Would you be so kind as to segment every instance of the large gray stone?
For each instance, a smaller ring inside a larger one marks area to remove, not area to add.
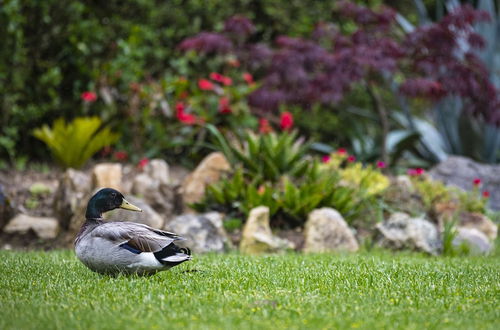
[[[305,225],[305,239],[304,252],[320,252],[343,251],[349,251],[353,252],[358,250],[359,248],[356,238],[339,212],[331,208],[321,208],[311,212]]]
[[[478,163],[468,158],[457,156],[450,156],[449,158],[434,167],[429,173],[435,179],[440,180],[446,184],[455,186],[468,191],[473,190],[473,180],[476,178],[480,178],[483,182],[481,189],[489,191],[491,195],[489,202],[489,207],[495,210],[500,210],[500,165],[490,165]]]
[[[436,226],[427,220],[420,218],[412,218],[406,213],[399,212],[391,215],[389,219],[381,223],[377,224],[376,228],[380,234],[378,244],[385,247],[396,249],[407,249],[423,251],[436,256],[440,251],[442,247],[442,243]]]
[[[44,239],[52,239],[56,238],[59,232],[59,225],[58,220],[54,218],[44,217],[37,217],[31,216],[24,214],[20,214],[15,217],[11,219],[5,227],[4,230],[5,233],[16,234],[26,234],[29,230],[33,230],[38,237]]]
[[[285,239],[273,235],[270,227],[269,214],[269,208],[265,206],[260,206],[251,210],[248,218],[243,229],[242,236],[240,243],[240,253],[255,255],[266,253],[284,252],[288,249],[293,249],[295,244]]]
[[[58,188],[55,195],[54,202],[54,213],[60,222],[62,228],[69,229],[71,220],[77,211],[83,207],[86,207],[92,184],[90,176],[83,172],[72,169],[68,169],[62,176],[59,182]]]
[[[146,173],[140,173],[133,179],[132,192],[133,194],[142,198],[157,211],[163,215],[168,217],[174,213],[175,205],[175,188],[169,184],[163,183],[159,180],[152,177]]]
[[[127,210],[121,209],[117,209],[107,212],[102,216],[109,221],[118,221],[135,222],[145,224],[154,228],[158,228],[159,229],[163,228],[164,222],[165,222],[162,216],[155,211],[152,207],[148,205],[146,201],[137,197],[131,196],[127,196],[126,198],[129,202],[138,207],[142,209],[142,212],[138,212]]]
[[[486,216],[480,213],[475,213],[463,212],[460,216],[459,226],[465,228],[473,228],[478,230],[487,236],[488,239],[493,242],[497,237],[497,225],[491,220]]]
[[[185,214],[176,217],[165,225],[164,229],[175,233],[187,239],[187,240],[184,244],[194,252],[198,253],[211,252],[224,252],[229,243],[229,240],[222,226],[222,215],[215,212],[211,212],[209,213],[196,215],[194,214]]]
[[[453,240],[453,246],[459,246],[464,243],[468,245],[472,254],[487,254],[492,251],[493,246],[488,239],[488,237],[482,232],[475,228],[458,227],[457,234]]]

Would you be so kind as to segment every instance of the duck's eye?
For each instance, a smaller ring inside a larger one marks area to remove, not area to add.
[[[114,191],[111,195],[113,198],[116,197],[116,193]]]

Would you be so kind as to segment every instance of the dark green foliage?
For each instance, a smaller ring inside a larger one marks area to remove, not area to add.
[[[214,127],[209,128],[217,139],[221,149],[232,164],[235,169],[231,175],[217,183],[208,186],[204,200],[191,206],[200,211],[216,210],[231,214],[235,216],[246,217],[252,208],[263,205],[269,207],[271,215],[274,219],[274,223],[293,227],[302,225],[311,211],[320,207],[332,207],[336,209],[350,222],[367,207],[371,197],[360,189],[341,184],[341,178],[337,171],[325,168],[321,168],[317,160],[306,157],[307,145],[297,138],[297,134],[288,132],[257,135],[252,133],[246,134],[244,139],[230,142]]]
[[[317,20],[326,19],[330,14],[331,3],[292,1],[221,0],[215,1],[181,0],[157,1],[132,0],[125,3],[118,1],[5,0],[0,2],[0,82],[0,157],[8,156],[12,161],[20,155],[27,154],[37,157],[44,157],[44,151],[28,132],[44,123],[51,122],[62,115],[67,119],[82,115],[99,115],[106,119],[118,113],[122,121],[126,107],[123,95],[118,105],[111,109],[101,102],[85,110],[77,106],[81,92],[110,85],[120,91],[127,91],[131,83],[162,76],[175,68],[185,68],[183,74],[189,74],[190,65],[179,63],[176,48],[180,41],[201,31],[220,30],[225,19],[237,13],[251,17],[259,30],[255,38],[269,42],[278,35],[288,33],[299,35],[310,31]]]
[[[308,143],[304,143],[303,139],[297,139],[298,132],[271,133],[258,135],[250,131],[243,135],[241,140],[235,139],[228,141],[213,125],[208,125],[208,128],[212,133],[216,139],[218,146],[228,159],[233,165],[240,164],[244,167],[245,173],[254,178],[265,181],[277,182],[282,176],[286,175],[292,177],[301,177],[305,172],[308,166],[310,160],[305,157],[309,146]]]

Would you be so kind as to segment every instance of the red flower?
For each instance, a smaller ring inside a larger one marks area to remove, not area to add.
[[[219,73],[213,72],[208,76],[213,80],[219,82],[226,86],[228,86],[232,85],[232,79]],[[212,89],[214,88],[209,88]]]
[[[148,158],[144,158],[142,159],[141,159],[138,163],[137,167],[142,170],[144,169],[144,167],[148,165],[149,161],[149,159]]]
[[[378,169],[379,168],[382,169],[386,167],[386,163],[382,161],[378,161],[376,165]]]
[[[219,99],[219,112],[223,114],[228,114],[232,112],[232,110],[230,107],[230,103],[228,98],[227,97],[223,97]]]
[[[330,161],[331,157],[328,155],[324,155],[322,158],[322,162],[324,163],[328,163]]]
[[[81,98],[84,102],[89,103],[95,102],[97,100],[97,96],[95,92],[90,91],[86,91],[81,94]]]
[[[287,111],[286,111],[282,113],[281,112],[280,125],[281,129],[284,131],[291,130],[291,127],[292,129],[294,123],[293,121],[293,117],[291,113]]]
[[[224,76],[222,74],[214,72],[213,72],[209,74],[210,79],[211,79],[218,82],[222,82],[222,80]]]
[[[348,151],[344,148],[339,148],[337,151],[337,153],[341,155],[345,155],[347,152]]]
[[[356,161],[356,157],[351,155],[349,157],[348,155],[347,161],[350,163],[352,163]]]
[[[128,156],[128,154],[124,151],[116,151],[113,155],[115,159],[119,161],[123,161],[127,160]]]
[[[213,90],[214,88],[214,87],[213,83],[208,80],[204,79],[199,79],[198,81],[198,85],[201,90]]]
[[[245,82],[250,85],[254,83],[253,77],[250,73],[246,72],[242,74],[242,76]]]
[[[476,177],[473,181],[473,185],[477,187],[477,186],[481,185],[481,179],[477,178]]]
[[[266,119],[263,118],[259,119],[259,132],[263,134],[266,134],[272,132],[273,130],[269,123],[270,122]]]
[[[185,108],[185,107],[184,103],[180,102],[178,102],[177,104],[176,102],[175,108],[177,113],[182,112],[184,112]]]
[[[228,86],[232,85],[232,79],[229,77],[223,76],[223,77],[221,81],[223,85]]]
[[[179,99],[186,99],[189,95],[190,94],[186,91],[184,91],[179,94]]]
[[[484,198],[489,198],[490,196],[490,192],[488,191],[484,191],[483,190],[482,195]]]
[[[196,123],[198,121],[195,115],[185,113],[184,110],[185,110],[185,106],[182,102],[178,102],[175,107],[176,109],[176,116],[179,121],[183,123],[188,125],[192,125]]]

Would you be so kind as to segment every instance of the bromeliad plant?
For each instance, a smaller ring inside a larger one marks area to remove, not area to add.
[[[245,132],[242,139],[234,139],[230,141],[224,137],[218,129],[211,125],[207,125],[208,128],[214,136],[219,149],[221,149],[233,166],[242,165],[247,175],[253,178],[258,178],[263,181],[273,182],[277,182],[284,176],[288,176],[293,178],[297,178],[303,175],[307,169],[308,165],[308,160],[306,154],[309,144],[302,139],[297,138],[298,132],[281,132],[283,133],[270,132],[266,134],[257,134],[250,131]]]
[[[55,121],[52,127],[45,125],[33,131],[33,135],[44,142],[51,151],[53,155],[60,164],[65,167],[79,168],[85,164],[95,153],[104,147],[115,143],[119,139],[119,134],[113,133],[109,127],[102,127],[102,121],[97,117],[82,117],[74,119],[71,123],[66,123],[62,118]]]
[[[297,132],[286,132],[261,134],[247,133],[244,139],[231,142],[212,126],[211,129],[218,141],[219,147],[233,165],[234,173],[223,180],[208,187],[203,201],[194,205],[195,209],[202,211],[213,209],[227,213],[233,216],[246,216],[252,208],[261,205],[269,207],[274,224],[293,227],[302,225],[311,211],[320,207],[332,207],[337,209],[350,223],[366,209],[375,205],[374,200],[383,187],[373,184],[383,180],[379,176],[386,178],[374,169],[368,169],[354,164],[344,169],[326,165],[306,154],[308,144],[297,138]],[[350,176],[362,179],[349,180]]]

